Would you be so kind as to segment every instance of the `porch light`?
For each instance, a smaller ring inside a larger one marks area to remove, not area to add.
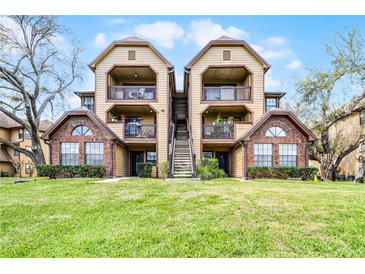
[[[134,77],[137,78],[138,76],[137,72],[136,74],[135,72]]]

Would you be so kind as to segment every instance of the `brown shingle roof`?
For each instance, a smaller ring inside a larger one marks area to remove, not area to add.
[[[21,127],[21,125],[17,122],[4,113],[2,112],[0,112],[0,128],[12,128]]]
[[[0,128],[18,128],[22,127],[20,124],[4,113],[2,112],[0,112]],[[52,121],[48,120],[41,120],[40,122],[39,131],[45,132],[52,123]]]

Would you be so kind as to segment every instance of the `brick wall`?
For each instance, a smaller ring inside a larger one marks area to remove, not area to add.
[[[113,143],[111,139],[105,136],[105,132],[100,129],[95,123],[86,116],[71,116],[54,134],[50,139],[51,149],[51,164],[60,164],[60,152],[61,142],[79,142],[79,164],[85,164],[85,142],[99,142],[104,144],[104,163],[109,169],[109,175],[113,175],[112,172],[112,147]],[[93,135],[85,136],[72,136],[72,130],[79,125],[83,125],[89,127]]]
[[[273,144],[273,166],[279,166],[279,144],[298,144],[297,157],[297,165],[302,167],[308,165],[307,148],[308,141],[306,137],[297,129],[287,117],[281,116],[271,116],[262,126],[258,128],[256,132],[251,136],[249,141],[247,141],[247,166],[254,166],[254,144],[263,143],[269,143]],[[282,128],[286,132],[286,137],[266,137],[265,134],[268,129],[273,126],[277,126]]]

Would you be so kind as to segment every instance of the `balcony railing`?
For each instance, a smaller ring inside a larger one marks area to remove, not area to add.
[[[128,138],[144,138],[151,139],[156,138],[156,125],[152,124],[142,124],[144,125],[136,124],[126,124],[125,129],[125,137]]]
[[[222,125],[204,124],[202,130],[202,134],[204,139],[233,139],[234,137],[234,125],[228,124],[230,125]]]
[[[108,86],[108,99],[117,100],[155,100],[156,98],[156,87],[154,86]]]
[[[203,100],[212,101],[247,101],[251,100],[251,88],[250,86],[246,86],[234,87],[222,86],[224,87],[204,87],[203,90]]]

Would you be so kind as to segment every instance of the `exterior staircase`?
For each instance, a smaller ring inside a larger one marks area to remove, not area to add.
[[[172,162],[173,168],[172,176],[175,178],[191,178],[193,175],[193,168],[191,156],[191,152],[189,138],[189,134],[187,126],[187,97],[175,97],[173,101],[173,108],[176,126],[175,136],[175,140],[173,156]]]
[[[189,137],[186,124],[182,123],[177,123],[175,147],[173,163],[174,167],[173,178],[183,178],[192,177],[192,170],[191,157],[189,143]]]

